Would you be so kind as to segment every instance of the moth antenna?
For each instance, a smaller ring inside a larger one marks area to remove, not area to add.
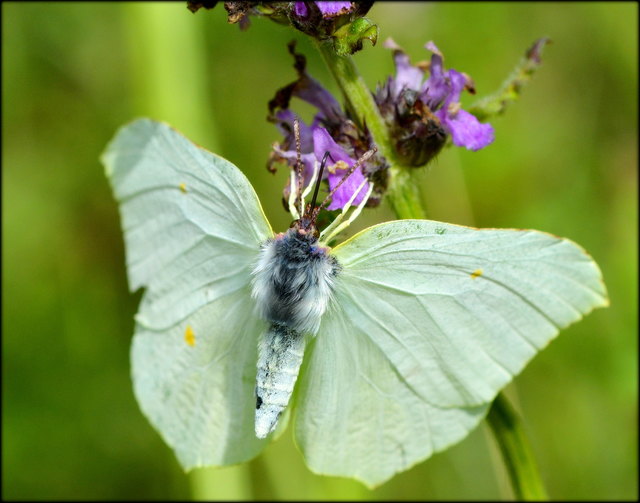
[[[299,122],[297,116],[294,120],[294,135],[296,146],[296,167],[297,181],[296,200],[300,200],[300,210],[299,214],[302,215],[304,212],[304,202],[302,196],[303,174],[303,167],[301,159],[301,141],[299,127]]]
[[[364,153],[356,162],[353,166],[352,165],[339,182],[328,195],[324,200],[320,206],[314,209],[314,217],[326,206],[328,202],[338,189],[354,171],[360,167],[360,166],[377,152],[377,147],[373,147],[372,149]]]
[[[314,192],[310,206],[310,210],[313,216],[318,214],[314,212],[315,206],[320,185],[320,183],[322,180],[322,175],[326,164],[327,158],[331,157],[332,161],[336,162],[332,157],[330,151],[326,151],[324,155],[320,165],[318,177],[315,185]]]

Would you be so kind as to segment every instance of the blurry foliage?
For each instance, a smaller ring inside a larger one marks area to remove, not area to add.
[[[223,498],[353,499],[494,498],[511,496],[493,441],[482,426],[461,443],[370,492],[354,481],[319,477],[307,471],[288,431],[251,464],[185,477],[172,454],[139,411],[131,390],[128,352],[139,295],[128,295],[118,212],[97,157],[119,125],[142,115],[167,121],[194,140],[236,163],[252,181],[276,230],[287,226],[291,218],[281,210],[280,195],[287,173],[269,174],[264,167],[272,141],[279,139],[275,126],[266,122],[267,103],[275,90],[295,78],[285,44],[294,37],[308,57],[310,73],[335,92],[336,88],[309,42],[291,30],[257,19],[246,33],[228,25],[222,8],[194,15],[183,4],[23,3],[2,3],[3,246],[2,262],[3,352],[2,496],[6,499],[107,499],[186,498],[200,493]],[[522,53],[537,37],[548,36],[555,42],[545,52],[543,65],[520,99],[503,117],[495,118],[496,143],[478,153],[447,149],[420,178],[431,219],[478,226],[534,228],[570,238],[583,245],[601,266],[611,296],[611,308],[595,312],[560,335],[507,390],[521,408],[549,494],[558,499],[637,499],[637,166],[638,6],[634,3],[492,3],[398,4],[375,4],[367,16],[379,24],[381,41],[391,35],[416,61],[428,58],[423,43],[433,39],[444,53],[448,65],[473,76],[480,97],[495,91]],[[392,71],[391,54],[379,44],[354,56],[371,89]],[[383,207],[361,218],[359,228],[391,217]]]

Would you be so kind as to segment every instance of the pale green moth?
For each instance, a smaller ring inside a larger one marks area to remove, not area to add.
[[[563,328],[609,302],[599,269],[583,249],[569,240],[532,230],[478,229],[425,220],[401,220],[369,227],[329,251],[321,242],[313,249],[326,261],[339,264],[329,272],[331,290],[317,319],[319,327],[308,328],[314,340],[306,349],[293,410],[295,437],[311,470],[315,473],[355,478],[373,487],[465,437],[483,419],[494,396]],[[142,118],[121,129],[101,157],[120,207],[130,290],[146,287],[137,315],[131,354],[134,392],[145,415],[173,450],[184,469],[240,463],[258,455],[269,439],[259,438],[273,430],[290,394],[264,427],[258,425],[256,376],[259,338],[273,326],[261,319],[256,285],[260,260],[268,261],[266,243],[278,242],[248,180],[233,164],[197,146],[166,125]],[[289,379],[291,389],[296,380],[297,366]],[[286,413],[278,428],[286,427]]]

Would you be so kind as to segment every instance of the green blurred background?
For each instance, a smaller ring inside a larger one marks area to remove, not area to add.
[[[139,294],[128,294],[118,213],[98,157],[118,127],[136,117],[148,116],[169,122],[193,140],[231,160],[249,176],[276,230],[289,224],[279,199],[286,173],[270,174],[264,169],[271,143],[279,138],[275,127],[265,121],[267,105],[275,90],[296,78],[285,44],[295,37],[308,59],[310,73],[338,93],[318,54],[302,34],[264,19],[255,19],[246,33],[227,23],[223,7],[191,14],[184,3],[3,3],[2,8],[3,312],[2,493],[3,499],[184,499],[192,497],[262,499],[484,499],[512,497],[494,441],[484,424],[459,444],[370,491],[353,481],[315,476],[306,469],[288,431],[258,458],[243,466],[183,474],[171,452],[141,414],[132,394],[128,353]],[[536,358],[506,391],[521,411],[548,491],[553,499],[637,499],[638,368],[637,317],[638,5],[634,3],[391,3],[375,4],[368,16],[380,26],[380,43],[390,35],[417,61],[429,57],[422,45],[432,39],[446,55],[446,64],[473,76],[479,97],[495,90],[531,43],[541,35],[552,38],[541,68],[519,102],[493,121],[497,141],[478,153],[449,148],[419,177],[431,219],[485,227],[535,228],[570,238],[587,249],[602,269],[612,304],[568,329]],[[379,44],[355,54],[355,60],[371,89],[393,71],[391,53]],[[392,217],[383,207],[364,216],[359,227]]]

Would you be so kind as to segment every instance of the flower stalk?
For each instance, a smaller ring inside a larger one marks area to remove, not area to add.
[[[402,167],[396,155],[388,128],[379,112],[370,90],[364,82],[350,56],[340,56],[336,54],[331,43],[316,41],[316,45],[339,87],[346,101],[346,106],[354,119],[361,128],[367,127],[375,141],[380,153],[384,156],[390,165],[389,173],[390,177],[389,187],[386,197],[398,218],[412,218],[425,219],[425,215],[417,186],[413,181],[414,175],[408,170]]]
[[[400,219],[424,219],[426,215],[411,170],[401,166],[395,154],[390,134],[381,116],[371,93],[360,76],[354,63],[350,56],[340,56],[336,54],[332,44],[316,41],[316,45],[341,90],[351,114],[361,127],[366,125],[380,151],[386,158],[390,165],[390,179],[386,196],[396,216]],[[508,471],[514,494],[519,500],[546,500],[547,496],[520,419],[503,393],[499,393],[493,403],[487,417],[492,432],[500,448],[503,459]]]
[[[390,178],[391,182],[386,193],[386,197],[394,213],[398,219],[426,219],[426,214],[424,210],[417,184],[414,181],[415,176],[413,171],[402,167],[392,166],[390,169]]]
[[[546,501],[548,498],[528,441],[524,432],[520,418],[503,393],[499,393],[494,401],[487,416],[487,421],[498,444],[508,472],[514,494],[518,500],[529,501]]]
[[[364,82],[350,56],[341,56],[337,55],[331,42],[314,40],[316,46],[338,85],[346,101],[346,106],[359,127],[363,128],[366,126],[374,138],[380,152],[392,166],[397,165],[397,161],[390,136],[386,126],[378,110],[370,90]]]

